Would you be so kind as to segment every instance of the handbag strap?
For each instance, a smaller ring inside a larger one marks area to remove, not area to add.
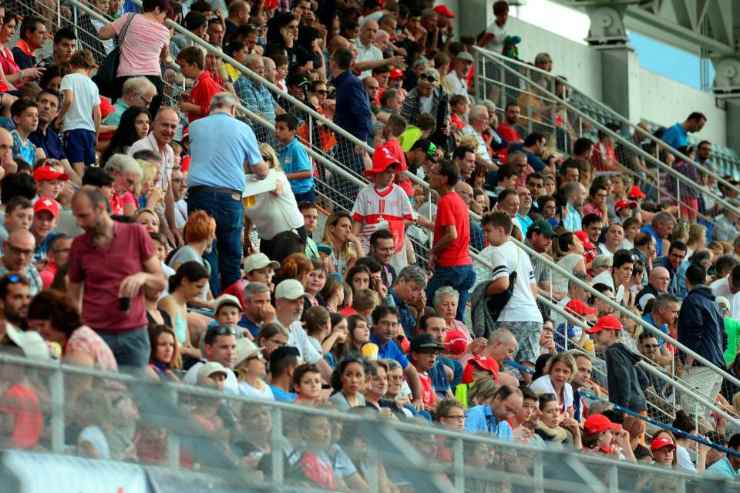
[[[131,13],[128,18],[117,38],[117,44],[119,47],[122,45],[126,35],[128,29],[136,14],[135,13]]]

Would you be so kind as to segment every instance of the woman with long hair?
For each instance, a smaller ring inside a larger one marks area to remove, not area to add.
[[[21,86],[26,82],[37,79],[43,74],[43,70],[37,67],[21,69],[15,61],[11,48],[7,46],[8,42],[15,36],[18,22],[18,18],[16,14],[10,12],[6,12],[4,7],[2,7],[3,22],[0,26],[0,92],[5,93],[13,88],[17,88]]]
[[[362,249],[359,238],[352,231],[352,220],[350,215],[345,212],[340,212],[331,215],[327,220],[322,241],[324,243],[332,246],[333,252],[331,259],[332,264],[336,272],[343,275],[354,266],[355,261],[362,255]]]
[[[288,334],[284,328],[278,323],[268,323],[263,325],[256,339],[256,345],[262,349],[262,354],[265,360],[269,361],[272,353],[277,349],[286,345],[288,341]]]
[[[340,410],[348,410],[353,407],[364,407],[366,403],[363,394],[365,383],[365,366],[364,362],[361,358],[349,357],[339,362],[332,375],[331,379],[331,383],[334,393],[329,400]]]
[[[173,276],[169,280],[169,288],[170,294],[159,302],[160,309],[167,317],[177,337],[177,342],[181,345],[183,355],[192,358],[200,358],[200,350],[191,344],[188,323],[188,303],[200,295],[208,282],[209,273],[198,261],[189,261],[179,266]]]
[[[567,353],[558,353],[547,360],[544,369],[544,375],[538,378],[530,385],[530,389],[538,394],[550,393],[555,395],[560,405],[561,412],[573,413],[574,399],[573,389],[570,382],[577,372],[577,368],[575,360],[571,354]]]
[[[151,351],[147,373],[152,380],[166,380],[179,383],[179,379],[172,370],[181,369],[181,359],[177,337],[174,331],[166,325],[156,325],[149,328],[149,335]]]
[[[147,136],[150,128],[150,117],[147,109],[136,107],[130,107],[122,113],[118,128],[115,130],[107,147],[101,156],[100,161],[104,163],[114,154],[119,153],[125,154],[134,142]]]

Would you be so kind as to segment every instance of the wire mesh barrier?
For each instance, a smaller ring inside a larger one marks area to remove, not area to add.
[[[520,438],[508,443],[492,439],[489,435],[464,434],[452,429],[437,428],[424,421],[412,422],[400,420],[392,413],[358,408],[346,414],[325,406],[314,407],[244,399],[216,390],[214,382],[199,386],[153,382],[132,376],[36,361],[0,353],[0,363],[8,386],[0,403],[0,414],[24,419],[23,430],[3,428],[4,450],[23,450],[27,461],[31,452],[39,453],[39,460],[51,460],[42,455],[46,452],[90,458],[76,474],[105,471],[114,460],[146,466],[167,466],[171,471],[196,472],[211,478],[209,491],[229,491],[233,488],[303,491],[387,491],[391,484],[405,491],[445,492],[450,491],[573,491],[574,487],[592,491],[656,491],[657,483],[671,485],[671,491],[735,491],[736,484],[562,449],[540,449],[521,444]],[[6,471],[12,473],[20,459],[6,459]],[[66,478],[77,488],[73,473]],[[54,491],[66,491],[63,483]]]

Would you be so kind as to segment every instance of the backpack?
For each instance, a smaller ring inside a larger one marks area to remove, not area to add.
[[[492,295],[487,295],[487,290],[492,281],[479,283],[471,295],[471,316],[473,331],[476,337],[488,338],[491,333],[496,329],[496,323],[501,313],[512,296],[517,276],[516,270],[509,275],[509,287],[505,291]]]

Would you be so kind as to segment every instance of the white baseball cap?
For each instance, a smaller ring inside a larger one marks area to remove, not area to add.
[[[248,256],[244,261],[243,267],[246,274],[254,270],[262,269],[268,267],[272,267],[273,270],[277,270],[280,266],[278,262],[270,260],[268,256],[263,253],[258,253]]]
[[[240,311],[243,309],[239,300],[236,296],[228,294],[223,294],[217,298],[215,304],[214,313],[217,313],[221,307],[225,305],[229,305],[237,307]]]
[[[284,299],[295,300],[304,296],[305,292],[302,284],[298,281],[294,279],[286,279],[278,284],[275,291],[275,299]]]
[[[212,375],[218,373],[222,373],[226,377],[228,377],[228,371],[220,362],[210,361],[201,366],[198,371],[197,376],[197,380],[198,384],[204,384],[208,382],[208,378]]]
[[[260,359],[261,357],[261,348],[257,347],[252,341],[245,337],[236,340],[236,352],[235,361],[233,367],[236,368],[242,363],[248,359],[252,358],[256,353]]]

